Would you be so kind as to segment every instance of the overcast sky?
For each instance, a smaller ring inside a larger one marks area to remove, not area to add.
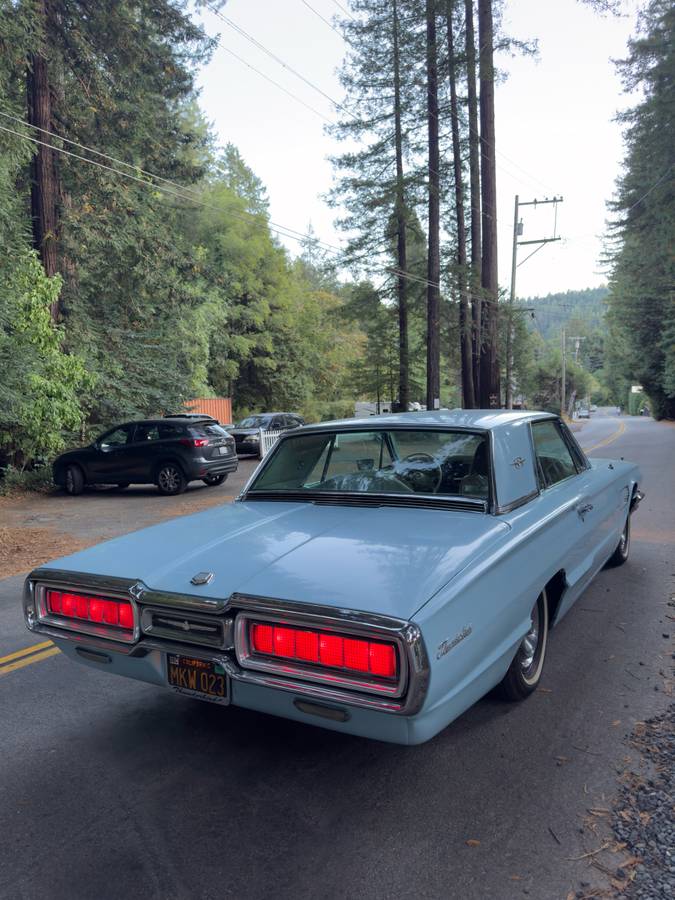
[[[562,241],[547,245],[518,269],[517,294],[523,297],[603,284],[606,278],[599,263],[606,212],[605,203],[612,195],[623,154],[621,132],[613,118],[626,101],[611,59],[625,56],[627,38],[634,32],[637,0],[623,0],[624,18],[601,17],[576,0],[506,0],[504,31],[514,38],[539,40],[539,59],[501,57],[497,63],[509,76],[496,91],[496,114],[500,284],[509,286],[514,196],[524,201],[562,195],[557,225]],[[271,220],[305,233],[310,221],[319,239],[340,246],[342,236],[332,227],[335,214],[321,199],[331,185],[333,174],[328,158],[338,147],[324,132],[325,120],[336,117],[331,102],[264,53],[206,9],[200,17],[209,35],[220,35],[220,43],[200,77],[201,103],[221,142],[233,142],[269,191]],[[229,0],[221,12],[332,99],[344,100],[336,75],[344,52],[344,41],[301,0]],[[523,208],[524,240],[553,235],[552,206]],[[307,0],[328,21],[341,12],[337,0]],[[307,109],[248,66],[253,66],[317,111]],[[298,243],[282,239],[292,253],[298,253]],[[519,248],[519,262],[533,248]]]

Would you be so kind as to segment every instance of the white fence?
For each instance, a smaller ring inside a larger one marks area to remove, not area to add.
[[[279,438],[284,432],[280,430],[274,431],[265,431],[260,428],[259,435],[260,459],[263,459],[276,443]]]

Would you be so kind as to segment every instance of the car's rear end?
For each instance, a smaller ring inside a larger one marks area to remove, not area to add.
[[[221,425],[207,421],[191,422],[186,429],[186,436],[180,441],[186,476],[189,480],[210,478],[228,474],[237,470],[238,462],[234,439]]]
[[[34,571],[26,582],[24,610],[28,627],[52,639],[65,655],[82,664],[169,688],[185,695],[225,705],[232,704],[313,724],[400,743],[410,743],[409,718],[419,712],[428,687],[429,664],[419,628],[412,623],[387,616],[267,599],[239,594],[218,601],[149,590],[141,583],[119,578],[87,575],[46,568]]]

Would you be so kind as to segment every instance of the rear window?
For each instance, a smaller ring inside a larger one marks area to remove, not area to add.
[[[257,428],[264,427],[269,421],[271,417],[267,415],[254,415],[246,418],[237,423],[236,427],[245,428]]]
[[[185,434],[185,427],[174,424],[162,423],[158,425],[159,431],[159,436],[161,440],[177,438]]]
[[[489,449],[487,439],[483,433],[443,429],[348,430],[343,432],[294,432],[279,443],[267,465],[261,469],[249,491],[249,497],[259,492],[272,492],[276,495],[325,492],[338,493],[424,494],[466,497],[489,501]]]
[[[191,433],[201,436],[206,435],[206,436],[219,437],[227,436],[228,432],[222,426],[207,422],[192,425],[190,429]]]

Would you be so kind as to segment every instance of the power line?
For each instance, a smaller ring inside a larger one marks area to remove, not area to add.
[[[248,67],[296,101],[331,125],[335,124],[332,120],[280,84],[275,80],[254,66],[222,43],[217,37],[215,40],[220,47]]]
[[[352,14],[350,10],[340,3],[339,0],[331,0],[342,12],[353,20],[358,21],[356,17]]]
[[[327,252],[341,256],[345,253],[343,249],[319,240],[315,236],[300,232],[267,219],[262,220],[253,214],[246,212],[242,215],[221,204],[206,203],[193,194],[183,192],[194,189],[182,186],[128,163],[118,162],[147,176],[144,178],[105,164],[4,126],[0,124],[0,130],[67,156],[89,164],[145,186],[160,190],[169,196],[188,201],[205,208],[221,212],[226,211],[231,218],[268,229],[279,235],[299,242],[312,241]],[[384,270],[400,277],[435,287],[441,286],[420,277],[391,266],[382,266]],[[45,132],[53,137],[99,155],[115,162],[115,158],[51,132]],[[149,181],[149,177],[167,184],[171,187]],[[23,122],[24,126],[38,128],[29,123]],[[41,133],[47,131],[40,128]]]
[[[626,212],[627,215],[629,213],[637,206],[667,177],[673,167],[672,163],[668,168],[658,180],[634,203],[630,206]]]
[[[342,110],[356,121],[360,120],[346,107],[334,99],[321,88],[315,84],[287,63],[259,41],[209,3],[205,2],[206,7],[210,10],[227,25],[257,48],[263,52],[289,72],[320,94],[338,109]]]
[[[205,208],[228,213],[232,218],[261,227],[265,227],[281,236],[298,241],[312,240],[328,251],[342,254],[342,249],[329,244],[325,244],[312,236],[299,232],[294,229],[266,219],[263,221],[253,214],[245,211],[241,214],[234,212],[226,206],[206,203],[193,194],[185,192],[193,189],[179,185],[145,170],[135,169],[144,173],[146,178],[126,172],[28,135],[0,125],[0,130],[89,164],[146,186],[158,189],[168,195],[194,203]],[[153,178],[160,182],[164,182],[176,189],[147,180]],[[69,141],[53,133],[47,133],[63,141]],[[90,152],[106,157],[98,151],[92,149]],[[137,168],[127,163],[121,163],[130,168]],[[83,149],[90,149],[83,145],[78,145]]]
[[[300,0],[309,10],[326,24],[332,30],[342,39],[349,43],[344,35],[326,18],[319,12],[306,0]]]
[[[163,182],[173,188],[183,191],[198,193],[194,187],[179,185],[169,179],[104,153],[103,152],[27,122],[20,118],[0,110],[0,115],[41,132],[59,140],[98,156],[109,161],[133,170],[159,182]],[[288,233],[283,235],[298,240],[312,239],[325,249],[333,250],[339,253],[344,252],[341,248],[276,222],[268,220],[273,230],[278,229]],[[243,214],[258,222],[257,216],[243,209]],[[61,149],[52,144],[41,142],[46,146],[57,151]],[[210,207],[216,209],[224,209],[232,205],[222,204],[217,207]],[[89,160],[76,154],[68,154],[74,156],[96,164],[94,160]],[[21,137],[29,137],[16,132],[10,132]],[[119,171],[108,167],[102,168],[108,168],[112,171]],[[236,214],[232,214],[236,218],[241,218]],[[125,175],[127,173],[119,172],[119,174]],[[198,199],[192,196],[188,199]]]

